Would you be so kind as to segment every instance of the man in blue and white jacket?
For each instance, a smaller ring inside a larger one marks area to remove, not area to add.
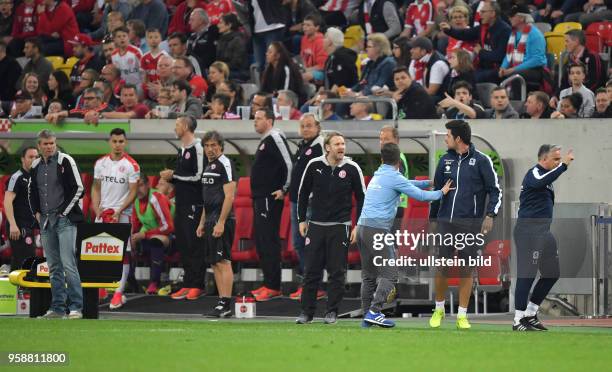
[[[500,210],[502,194],[497,175],[490,157],[476,149],[471,142],[471,130],[469,124],[462,120],[452,120],[446,124],[447,133],[445,140],[448,151],[439,161],[434,178],[434,187],[439,188],[449,180],[453,181],[454,189],[438,202],[431,203],[430,218],[434,229],[437,222],[437,232],[443,236],[450,233],[458,239],[460,234],[487,234],[492,230],[493,220]],[[461,275],[459,289],[459,306],[456,326],[461,329],[471,328],[466,315],[472,288],[472,267],[460,267]],[[444,316],[445,295],[448,288],[448,277],[445,268],[439,268],[435,277],[436,308],[429,324],[434,328],[439,327]],[[481,244],[473,244],[469,246],[461,247],[450,244],[441,244],[439,256],[451,260],[455,255],[455,249],[459,250],[457,256],[467,262],[478,254]],[[489,201],[485,203],[488,195]]]

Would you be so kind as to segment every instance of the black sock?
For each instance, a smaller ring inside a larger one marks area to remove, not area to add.
[[[223,305],[225,307],[229,307],[231,303],[231,298],[227,297],[220,297],[219,300],[219,304]]]

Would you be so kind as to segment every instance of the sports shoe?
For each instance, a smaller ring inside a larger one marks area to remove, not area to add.
[[[65,316],[65,314],[60,313],[50,310],[48,310],[44,315],[37,317],[40,319],[63,319]]]
[[[395,323],[391,320],[385,318],[385,315],[380,312],[375,313],[370,310],[369,310],[364,318],[364,321],[374,325],[377,325],[384,328],[391,328],[395,326]]]
[[[464,315],[458,316],[460,315],[457,316],[456,325],[457,329],[469,329],[472,327],[471,326],[466,315]]]
[[[548,330],[539,320],[536,313],[536,315],[532,316],[527,316],[522,319],[524,319],[536,330],[542,331],[546,331]]]
[[[108,291],[104,288],[99,288],[99,293],[98,291],[99,297],[99,302],[103,302],[108,296]]]
[[[431,328],[439,328],[443,319],[445,318],[445,313],[443,309],[435,309],[429,321],[429,324]]]
[[[298,288],[295,292],[291,293],[289,297],[291,300],[295,300],[300,301],[303,289],[302,287],[298,287]]]
[[[282,296],[282,292],[279,290],[275,290],[267,288],[265,288],[265,290],[255,295],[255,300],[258,302],[263,302],[271,300],[276,298],[280,298]]]
[[[323,290],[318,290],[317,293],[317,300],[320,300],[326,297],[327,297],[327,292]]]
[[[186,296],[186,299],[189,300],[195,300],[204,295],[205,294],[204,291],[198,288],[190,288]]]
[[[182,288],[180,289],[172,294],[171,293],[171,298],[175,300],[181,300],[186,298],[190,288]]]
[[[256,289],[251,291],[250,293],[254,296],[255,296],[260,293],[264,291],[267,288],[264,286],[262,286]]]
[[[306,315],[305,313],[301,313],[296,320],[296,324],[309,324],[313,322],[313,316]]]
[[[362,320],[361,324],[361,328],[370,328],[374,325],[368,322],[364,319],[365,320]]]
[[[158,286],[157,283],[153,282],[150,282],[146,290],[146,294],[150,295],[154,295],[157,294],[158,290]]]
[[[111,300],[109,307],[112,311],[113,310],[121,308],[127,301],[127,298],[120,292],[116,290]]]
[[[75,310],[73,310],[69,312],[69,313],[66,317],[66,319],[82,319],[83,317],[83,315],[81,311]]]
[[[324,323],[327,324],[333,324],[337,323],[337,313],[333,311],[326,313],[324,317]]]
[[[527,319],[528,318],[524,317],[520,319],[518,324],[513,324],[512,329],[514,331],[538,331],[538,329],[534,328]]]
[[[230,317],[231,315],[231,310],[229,305],[228,303],[225,307],[222,303],[218,303],[209,313],[205,314],[207,317],[216,318],[221,318]]]
[[[171,285],[166,285],[158,290],[157,295],[160,296],[168,296],[171,292]]]

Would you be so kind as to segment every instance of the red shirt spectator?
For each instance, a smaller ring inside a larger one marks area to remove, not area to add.
[[[194,74],[192,78],[189,81],[189,85],[191,86],[192,90],[192,96],[202,99],[204,99],[205,96],[208,89],[208,85],[206,81],[202,76]]]
[[[427,29],[428,25],[433,24],[434,11],[432,3],[428,0],[417,0],[409,5],[406,11],[405,20],[405,26],[411,28],[414,35],[419,35]]]
[[[235,8],[231,1],[232,0],[211,0],[206,5],[204,9],[207,11],[211,25],[217,25],[222,15],[230,13],[235,13]]]
[[[36,30],[39,35],[48,35],[50,36],[55,33],[59,34],[64,44],[64,55],[72,55],[72,46],[68,41],[72,39],[75,35],[79,33],[79,28],[72,8],[66,3],[61,1],[57,2],[53,0],[45,0],[45,5],[51,1],[54,3],[51,7],[47,6],[44,12],[38,13],[38,21]]]
[[[14,38],[23,39],[29,38],[37,35],[36,30],[37,17],[36,10],[36,5],[34,0],[29,0],[22,3],[16,8],[14,22],[13,23],[11,36]]]
[[[179,32],[187,34],[192,32],[189,23],[189,18],[192,10],[196,8],[200,8],[205,9],[206,5],[203,1],[193,0],[188,0],[181,2],[176,9],[176,11],[170,21],[168,28],[168,35],[171,35],[172,33]]]
[[[328,55],[324,47],[324,37],[322,33],[317,32],[311,36],[306,36],[302,37],[301,42],[300,55],[306,68],[310,68],[314,67],[318,70],[323,70],[327,59]]]
[[[121,106],[116,109],[116,112],[120,112],[124,113],[129,112],[133,112],[136,114],[135,119],[144,119],[146,114],[149,112],[149,109],[145,104],[139,103],[134,106],[135,107],[128,108],[124,105]]]

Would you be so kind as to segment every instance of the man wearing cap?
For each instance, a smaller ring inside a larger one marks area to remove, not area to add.
[[[443,97],[443,93],[447,91],[447,87],[450,79],[450,68],[448,63],[445,59],[443,55],[433,49],[433,45],[430,39],[423,37],[416,37],[411,43],[412,47],[410,51],[412,60],[409,67],[409,71],[412,78],[426,89],[427,93],[434,98],[435,102],[440,101]]]
[[[519,74],[528,82],[541,82],[543,75],[543,67],[547,64],[546,53],[546,42],[544,36],[538,28],[533,26],[534,20],[530,13],[529,8],[525,5],[514,5],[510,12],[510,19],[512,30],[510,37],[507,44],[506,55],[499,70],[499,77],[503,79],[514,74]]]
[[[104,65],[104,61],[101,60],[100,57],[93,52],[93,46],[97,44],[86,34],[81,33],[74,36],[75,37],[67,42],[73,45],[73,55],[80,59],[73,67],[70,76],[70,80],[73,86],[77,86],[80,82],[82,72],[87,69],[92,69],[96,71],[100,71]]]
[[[18,93],[15,97],[15,108],[13,112],[12,119],[19,119],[40,118],[42,113],[36,111],[33,107],[32,96],[27,91],[23,91]]]

